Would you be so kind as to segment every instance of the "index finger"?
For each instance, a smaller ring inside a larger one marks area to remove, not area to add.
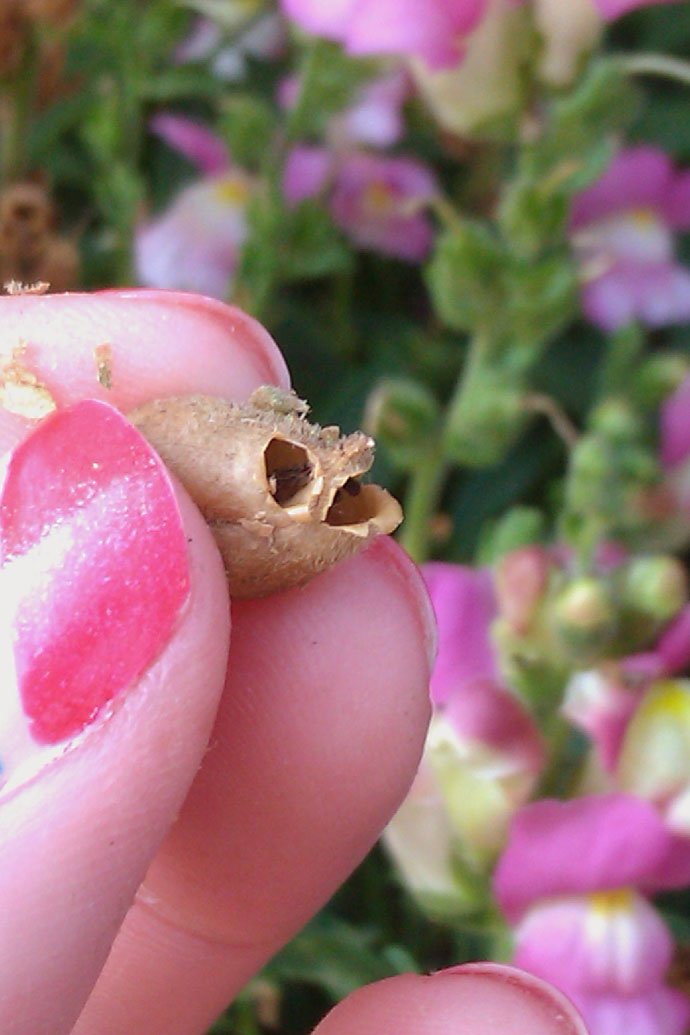
[[[8,296],[0,299],[0,361],[14,354],[23,369],[43,383],[59,408],[86,398],[101,399],[126,412],[154,397],[201,393],[240,401],[263,383],[289,387],[288,369],[273,339],[258,322],[240,310],[202,296],[177,292],[131,290],[99,292],[86,296],[80,294]],[[22,440],[36,422],[0,406],[0,455]],[[110,354],[111,388],[101,383],[98,376],[98,346],[107,346]]]

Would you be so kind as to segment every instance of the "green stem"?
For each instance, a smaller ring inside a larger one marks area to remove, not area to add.
[[[430,554],[431,520],[437,511],[446,477],[451,466],[446,447],[451,431],[457,432],[458,422],[462,420],[463,402],[475,371],[485,358],[488,347],[486,334],[478,333],[471,341],[468,354],[462,368],[452,397],[447,409],[437,448],[428,453],[411,473],[405,503],[405,518],[400,541],[412,558],[418,563],[424,562]]]
[[[38,48],[35,38],[31,36],[26,42],[20,67],[6,91],[2,106],[2,113],[0,121],[2,150],[1,159],[1,181],[6,184],[21,177],[25,173],[27,162],[28,125],[30,121],[36,84]]]
[[[299,71],[299,78],[300,88],[296,103],[288,115],[285,132],[285,148],[286,152],[292,144],[304,136],[310,116],[312,103],[312,88],[322,71],[322,63],[321,59],[327,46],[323,41],[315,40],[305,53]]]
[[[437,509],[449,465],[439,449],[425,458],[411,474],[405,502],[405,518],[400,539],[403,546],[415,562],[419,564],[427,560],[430,552],[431,520]]]
[[[651,53],[644,54],[621,55],[620,60],[625,71],[632,75],[651,75],[663,77],[690,86],[690,62],[680,59],[661,54]]]

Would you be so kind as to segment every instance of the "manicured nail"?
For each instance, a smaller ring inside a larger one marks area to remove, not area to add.
[[[184,529],[169,476],[159,458],[138,431],[111,405],[88,399],[47,418],[9,457],[0,494],[0,672],[5,666],[9,686],[0,704],[0,784],[15,786],[61,752],[108,709],[160,653],[172,635],[180,611],[189,593],[189,574]]]
[[[461,978],[466,982],[468,992],[481,1013],[495,1018],[506,1017],[505,1021],[496,1020],[496,1031],[528,1032],[532,1035],[587,1035],[587,1029],[580,1015],[568,998],[548,983],[527,972],[511,966],[488,962],[480,962],[451,967],[433,974],[434,980],[451,976]],[[495,1030],[488,1025],[484,1028],[472,1027],[472,1031]]]

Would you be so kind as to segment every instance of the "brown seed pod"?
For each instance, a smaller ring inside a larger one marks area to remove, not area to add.
[[[258,389],[244,406],[205,396],[178,397],[149,402],[128,415],[198,504],[218,544],[226,566],[231,597],[261,596],[299,585],[357,551],[378,534],[392,532],[403,518],[399,503],[382,487],[359,482],[373,462],[374,440],[360,432],[342,437],[338,428],[313,426],[305,418],[308,407],[293,394],[268,386]]]
[[[28,182],[12,184],[0,192],[0,284],[15,280],[30,283],[40,281],[48,282],[55,293],[75,288],[78,282],[79,260],[77,249],[72,242],[54,233],[55,216],[51,200],[42,186]]]

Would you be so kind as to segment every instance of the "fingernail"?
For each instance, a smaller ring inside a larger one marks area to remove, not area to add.
[[[8,458],[0,496],[0,671],[4,664],[11,684],[0,703],[0,784],[16,786],[67,748],[131,686],[167,644],[190,589],[185,532],[167,470],[147,442],[119,412],[107,404],[88,399],[47,418]]]
[[[437,625],[436,619],[427,588],[417,566],[397,542],[388,536],[379,536],[368,549],[369,556],[381,556],[389,569],[394,571],[400,580],[401,591],[412,600],[417,612],[423,644],[425,648],[429,672],[431,674],[436,658],[438,644]]]
[[[450,976],[464,978],[481,1011],[483,999],[486,1004],[487,1017],[491,1009],[497,1016],[504,1014],[510,1018],[510,1032],[530,1031],[530,1035],[587,1035],[587,1029],[579,1013],[569,999],[553,986],[530,973],[508,965],[488,962],[480,962],[456,966],[434,973],[433,979]],[[502,1025],[500,1030],[508,1030],[507,1025]]]

